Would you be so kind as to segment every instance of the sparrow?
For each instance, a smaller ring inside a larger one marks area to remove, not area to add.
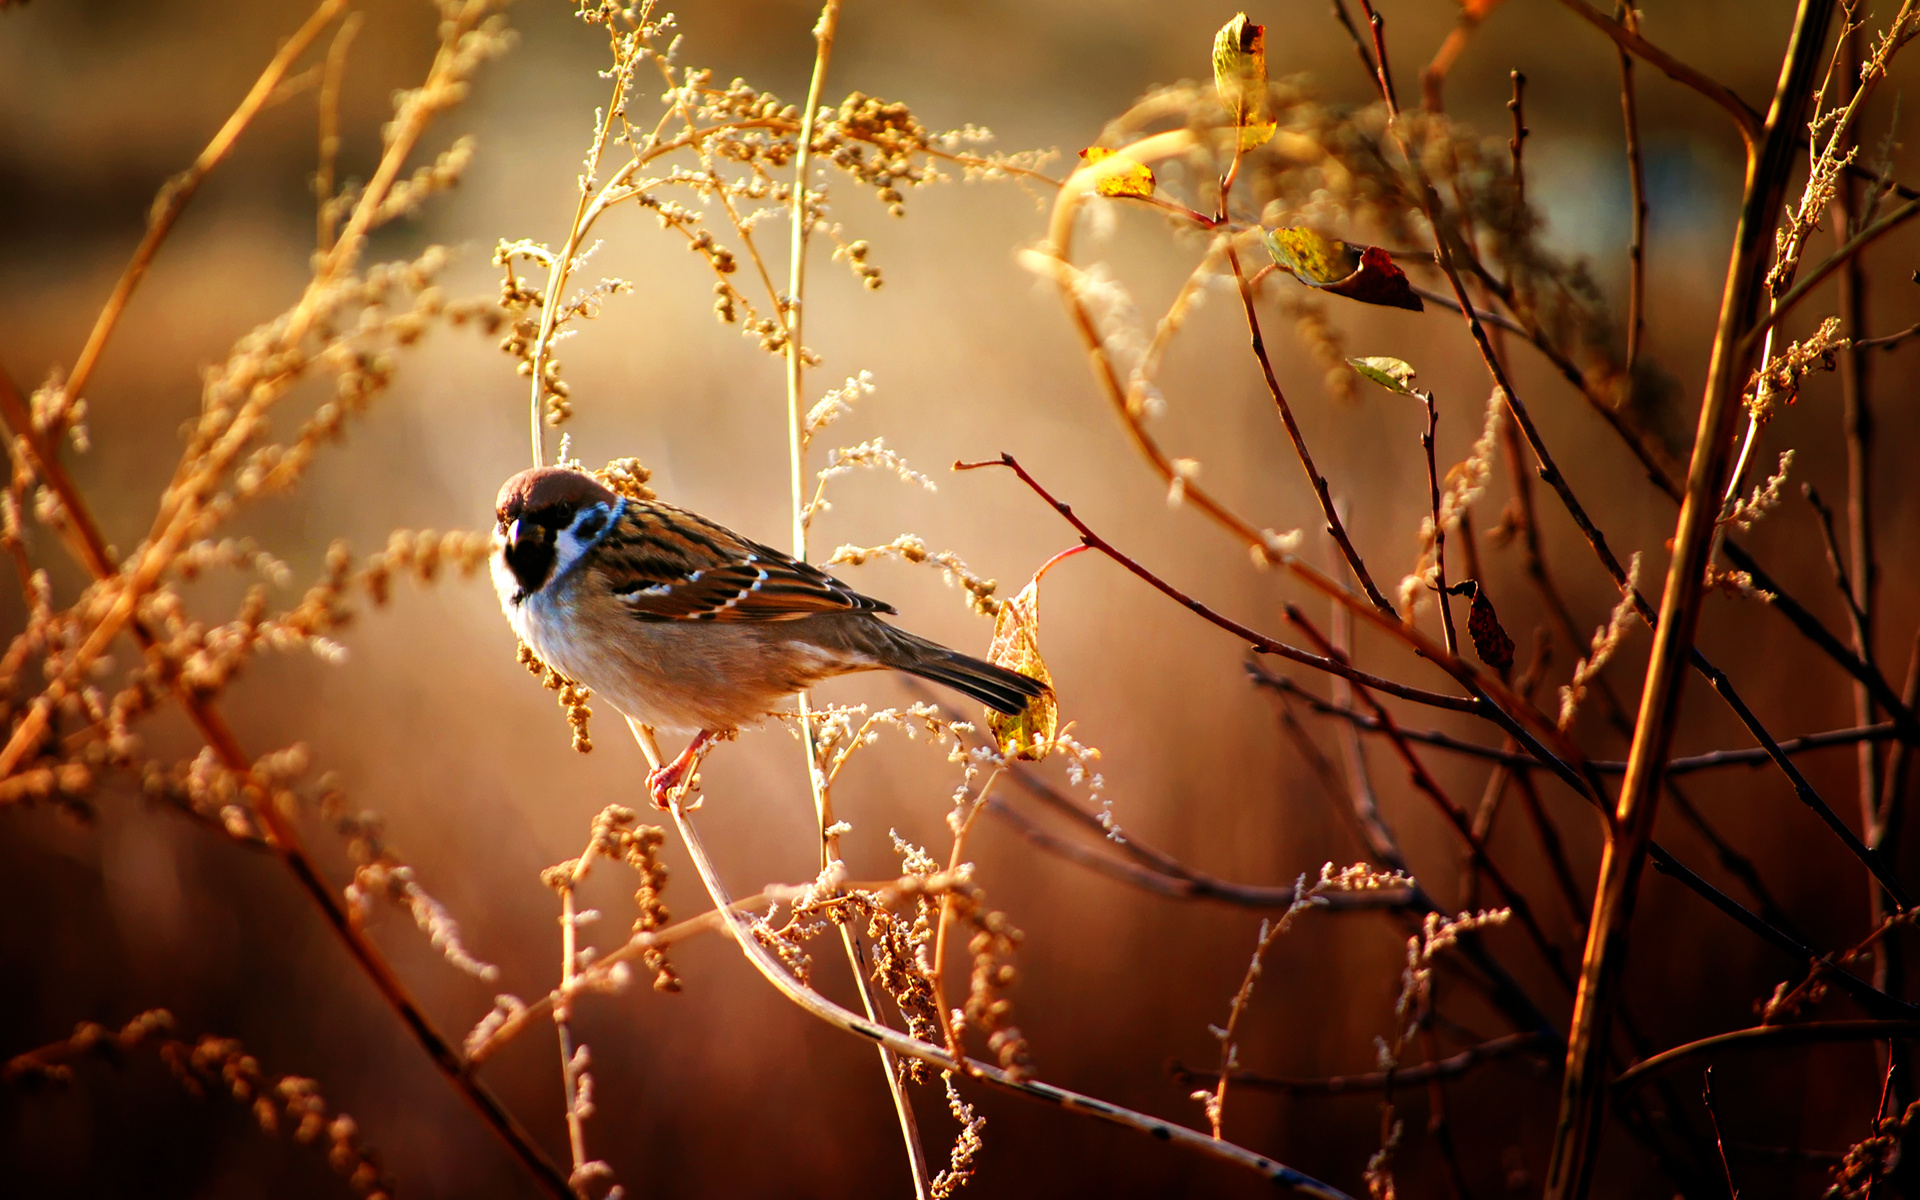
[[[650,761],[649,790],[661,807],[711,743],[767,716],[779,701],[836,675],[879,669],[901,670],[952,688],[1004,714],[1018,714],[1048,686],[1025,675],[951,650],[884,622],[894,607],[860,594],[814,566],[743,537],[700,515],[656,500],[621,496],[582,471],[545,466],[516,474],[499,491],[490,566],[505,615],[522,642],[551,668],[605,698],[627,718]],[[694,733],[693,742],[671,763],[663,764],[654,733]]]

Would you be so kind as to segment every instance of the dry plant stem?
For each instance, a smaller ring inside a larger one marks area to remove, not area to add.
[[[391,966],[351,918],[303,846],[296,827],[270,804],[254,810],[274,849],[366,975],[443,1074],[499,1136],[522,1166],[552,1194],[564,1200],[573,1196],[566,1178],[492,1094],[470,1075],[466,1063],[415,1002]],[[67,516],[75,555],[98,581],[110,580],[116,573],[91,512],[54,453],[39,444],[24,404],[0,374],[0,412],[18,444],[38,462],[41,478],[61,500]],[[358,209],[349,253],[337,246],[321,269],[321,278],[331,278],[355,251],[380,197],[384,195],[420,132],[417,123],[402,123],[389,143],[388,156]],[[253,764],[210,701],[177,684],[176,695],[198,732],[227,769],[245,775]],[[124,597],[95,636],[102,648],[121,628],[130,626],[143,647],[153,644],[152,634],[135,618],[135,602]],[[159,242],[150,236],[109,305],[117,314]],[[10,772],[26,748],[39,740],[39,731],[28,732],[32,712],[8,745],[2,775]],[[152,554],[129,590],[135,596],[155,579],[171,556],[171,545]],[[90,343],[95,361],[113,324],[105,315]],[[302,333],[312,311],[308,301],[296,309],[294,325]],[[225,128],[236,136],[245,123],[230,120]],[[226,151],[223,145],[218,154],[204,160],[210,169]],[[337,12],[341,5],[327,3],[320,11]],[[85,378],[77,371],[68,384]],[[46,708],[35,708],[44,722]]]
[[[1713,1093],[1711,1078],[1711,1066],[1704,1071],[1703,1094],[1703,1102],[1709,1117],[1716,1147],[1729,1193],[1733,1200],[1738,1200],[1739,1193],[1733,1179],[1731,1167],[1728,1161]]]
[[[1656,843],[1649,843],[1648,855],[1657,870],[1676,879],[1748,930],[1788,956],[1808,966],[1810,977],[1831,982],[1876,1017],[1906,1019],[1920,1018],[1920,1007],[1881,992],[1836,965],[1832,955],[1822,956],[1793,935],[1759,917],[1724,894],[1675,859]]]
[[[1621,101],[1632,209],[1632,220],[1629,251],[1628,307],[1626,329],[1625,369],[1630,375],[1638,360],[1644,325],[1644,265],[1645,237],[1648,208],[1645,191],[1644,162],[1639,139],[1639,125],[1633,60],[1625,46],[1619,46],[1618,51],[1621,85]],[[1621,25],[1631,33],[1638,34],[1638,12],[1630,0],[1621,5]]]
[[[1516,203],[1525,206],[1524,141],[1531,131],[1525,126],[1524,111],[1524,94],[1527,78],[1523,73],[1516,69],[1509,72],[1513,95],[1506,105],[1511,116],[1512,130],[1508,143],[1511,171],[1516,193]]]
[[[1373,9],[1371,0],[1358,0],[1366,17],[1371,35],[1376,78],[1379,87],[1388,104],[1391,111],[1399,111],[1383,34],[1384,21]]]
[[[217,435],[196,436],[165,493],[143,547],[113,579],[115,596],[111,606],[17,725],[0,755],[0,778],[10,775],[45,732],[49,713],[136,616],[141,601],[167,571],[184,544],[193,536],[209,493],[256,435],[267,411],[297,379],[297,372],[284,370],[259,379]],[[405,106],[387,127],[384,152],[333,250],[322,257],[300,299],[277,324],[276,348],[298,347],[320,313],[323,299],[334,282],[357,260],[376,216],[438,107],[418,101]],[[428,96],[458,77],[460,38],[477,27],[493,0],[466,0],[455,15],[442,22],[443,38],[423,86],[414,94]]]
[[[1920,214],[1920,199],[1909,201],[1853,235],[1832,254],[1811,270],[1804,273],[1774,304],[1770,313],[1758,321],[1743,336],[1740,349],[1743,357],[1749,356],[1758,344],[1790,310],[1825,282],[1827,278],[1850,262],[1879,239]]]
[[[1761,1052],[1789,1046],[1820,1045],[1899,1038],[1905,1040],[1920,1039],[1920,1020],[1866,1020],[1809,1022],[1789,1025],[1763,1025],[1722,1033],[1680,1045],[1642,1061],[1618,1077],[1611,1086],[1615,1095],[1620,1095],[1660,1073],[1735,1051]]]
[[[1468,815],[1448,796],[1400,734],[1388,711],[1364,687],[1355,689],[1356,698],[1373,713],[1382,730],[1405,765],[1416,789],[1429,797],[1460,836],[1478,870],[1486,875],[1561,983],[1571,990],[1574,982],[1560,950],[1541,928],[1524,893],[1514,886],[1488,854],[1485,845],[1474,835]],[[1285,608],[1286,617],[1299,628],[1329,657],[1344,657],[1297,607],[1289,603]]]
[[[1350,825],[1361,848],[1378,864],[1410,874],[1396,837],[1378,811],[1357,739],[1345,739],[1342,746],[1351,784],[1343,790],[1331,766],[1283,702],[1279,709],[1282,724],[1319,776],[1328,797]],[[1476,969],[1462,975],[1519,1028],[1532,1031],[1558,1044],[1557,1034],[1552,1032],[1544,1014],[1513,978],[1493,960],[1476,934],[1468,933],[1459,943],[1461,957]],[[1443,911],[1417,881],[1408,895],[1404,925],[1410,935],[1420,931],[1416,918]],[[1345,637],[1335,619],[1336,638]],[[1440,961],[1458,964],[1460,959],[1449,957]]]
[[[1210,901],[1248,909],[1285,909],[1293,904],[1298,894],[1294,885],[1266,886],[1235,883],[1194,868],[1128,835],[1117,844],[1110,841],[1098,817],[1017,763],[1006,774],[1013,785],[1133,861],[1123,862],[1109,854],[1100,854],[1054,836],[1004,801],[990,796],[986,809],[1010,824],[1032,843],[1106,876],[1157,895],[1180,900]],[[1328,911],[1369,911],[1411,908],[1424,910],[1417,894],[1409,890],[1381,889],[1356,893],[1332,893],[1322,898]]]
[[[567,1179],[491,1092],[472,1075],[467,1062],[426,1016],[390,964],[343,907],[336,892],[304,848],[295,825],[270,804],[254,809],[272,850],[282,860],[386,1003],[392,1007],[435,1065],[501,1139],[526,1170],[560,1200],[570,1200],[572,1194]],[[98,525],[62,465],[41,446],[24,403],[0,372],[0,416],[13,435],[14,444],[24,448],[40,467],[40,477],[61,499],[76,541],[75,555],[96,579],[108,579],[113,572]],[[243,776],[252,770],[253,759],[244,751],[211,701],[176,683],[176,695],[197,731],[227,769]],[[144,650],[156,640],[142,623],[131,625]]]
[[[996,798],[989,801],[985,809],[1011,826],[1018,834],[1036,847],[1121,883],[1155,895],[1177,900],[1206,900],[1250,910],[1283,910],[1293,903],[1297,894],[1294,886],[1265,886],[1234,883],[1184,867],[1178,874],[1117,859],[1051,833],[1007,803]],[[1412,908],[1411,893],[1383,891],[1360,894],[1365,902],[1345,906],[1355,911]],[[1088,820],[1098,829],[1097,820],[1089,815]]]
[[[1433,526],[1436,583],[1445,645],[1448,653],[1458,655],[1457,636],[1451,611],[1445,563],[1445,528],[1441,518],[1439,480],[1435,456],[1438,413],[1434,394],[1430,391],[1418,394],[1426,409],[1427,427],[1421,437],[1430,484],[1430,516]]]
[[[1076,1113],[1126,1127],[1256,1173],[1273,1182],[1323,1200],[1353,1200],[1346,1193],[1266,1157],[1181,1126],[1041,1082],[1017,1078],[997,1066],[977,1060],[957,1061],[947,1051],[855,1014],[796,981],[733,915],[725,889],[684,806],[676,799],[670,811],[689,854],[718,911],[724,913],[729,932],[752,966],[777,990],[809,1014],[842,1031],[882,1045],[900,1056],[924,1062],[938,1070],[968,1074],[984,1083]]]
[[[1522,797],[1522,804],[1572,919],[1576,934],[1584,935],[1591,915],[1587,899],[1574,874],[1559,830],[1546,810],[1535,782],[1529,774],[1520,771],[1512,782]]]
[[[1333,16],[1346,32],[1366,74],[1377,81],[1378,73],[1373,56],[1365,38],[1359,31],[1346,7],[1345,0],[1331,0],[1331,7]]]
[[[1420,75],[1423,108],[1432,114],[1444,111],[1443,91],[1447,76],[1484,18],[1469,8],[1463,7],[1453,28]]]
[[[1602,1074],[1638,884],[1658,808],[1660,769],[1667,755],[1704,586],[1707,557],[1728,465],[1729,439],[1749,361],[1738,349],[1764,289],[1764,261],[1782,206],[1798,129],[1812,89],[1834,0],[1801,0],[1761,146],[1749,158],[1745,190],[1690,468],[1628,763],[1605,848],[1569,1042],[1568,1058],[1546,1187],[1548,1200],[1578,1200],[1586,1194],[1600,1141]]]
[[[1920,742],[1920,717],[1916,716],[1913,706],[1906,703],[1880,671],[1847,648],[1808,609],[1788,597],[1773,578],[1736,542],[1728,538],[1721,547],[1735,566],[1751,575],[1756,587],[1774,596],[1769,606],[1783,615],[1811,642],[1850,675],[1868,688],[1875,700],[1895,724],[1903,741]]]
[[[959,1060],[963,1057],[960,1036],[952,1021],[953,1010],[948,1002],[945,980],[946,949],[953,912],[952,891],[941,894],[938,920],[934,937],[932,983],[942,1029],[949,1053]],[[961,867],[966,839],[974,823],[987,806],[992,788],[1005,771],[997,767],[982,784],[966,814],[955,829],[947,870],[950,876],[957,874]]]
[[[1838,591],[1847,610],[1855,650],[1864,660],[1872,661],[1865,649],[1869,643],[1867,610],[1863,607],[1861,591],[1851,579],[1846,556],[1839,543],[1832,509],[1811,483],[1803,485],[1803,494],[1814,511],[1819,523],[1824,551]],[[1877,806],[1877,790],[1863,811],[1863,827],[1871,830]],[[1871,705],[1871,697],[1856,680],[1855,687],[1860,702]],[[1872,717],[1870,713],[1865,719],[1871,723]]]
[[[1401,729],[1400,735],[1410,741],[1431,745],[1519,770],[1539,769],[1538,759],[1522,752],[1485,745],[1436,730]],[[1377,719],[1342,704],[1321,699],[1291,679],[1266,673],[1250,665],[1249,674],[1257,684],[1301,699],[1316,712],[1336,717],[1362,730],[1377,732],[1383,728]],[[1898,729],[1889,721],[1870,726],[1827,731],[1778,742],[1778,747],[1790,755],[1818,749],[1895,740]],[[1767,750],[1756,748],[1714,751],[1669,759],[1662,771],[1668,777],[1729,766],[1758,766],[1771,762]],[[1588,767],[1600,775],[1625,774],[1625,760],[1589,760]]]
[[[769,297],[785,331],[785,366],[793,553],[803,562],[807,557],[807,518],[805,502],[803,347],[802,340],[806,252],[811,219],[806,206],[810,188],[813,132],[837,30],[842,0],[825,0],[813,31],[816,55],[796,146],[787,291],[784,304],[779,294]],[[915,1115],[893,1052],[883,1043],[877,1048],[905,1145],[916,1196],[923,1200],[930,1195],[932,1173],[919,1135]],[[830,795],[819,769],[809,695],[803,691],[797,698],[801,740],[819,831],[821,869],[840,858]],[[877,1021],[878,1012],[860,944],[853,928],[842,922],[838,927],[856,987],[869,1020]],[[747,231],[736,216],[734,225],[745,239]]]
[[[1291,1079],[1237,1071],[1230,1074],[1235,1086],[1290,1095],[1338,1095],[1373,1092],[1464,1075],[1476,1066],[1529,1051],[1553,1049],[1551,1039],[1539,1033],[1523,1032],[1490,1039],[1451,1056],[1389,1071],[1382,1071],[1312,1079]],[[1216,1081],[1219,1073],[1189,1069],[1177,1063],[1172,1066],[1173,1077],[1182,1084],[1209,1084]]]
[[[1622,51],[1633,54],[1719,106],[1732,118],[1751,154],[1757,152],[1764,131],[1758,114],[1731,89],[1679,60],[1640,36],[1636,30],[1609,18],[1582,0],[1561,0],[1562,4],[1584,20],[1608,35]]]
[[[1430,1075],[1425,1082],[1429,1111],[1427,1131],[1439,1150],[1446,1172],[1444,1179],[1450,1200],[1466,1200],[1470,1193],[1467,1181],[1459,1160],[1448,1112],[1444,1078],[1438,1075]],[[1422,1021],[1419,1035],[1423,1053],[1430,1062],[1437,1057],[1437,1042],[1431,1030],[1430,1012]]]
[[[1085,542],[1197,615],[1247,641],[1255,650],[1288,658],[1395,696],[1487,717],[1521,740],[1543,763],[1584,795],[1590,786],[1573,764],[1583,762],[1579,751],[1551,722],[1501,684],[1492,681],[1427,637],[1367,603],[1292,554],[1267,550],[1274,561],[1299,579],[1443,669],[1478,695],[1472,698],[1422,692],[1354,669],[1350,665],[1295,649],[1223,616],[1171,586],[1104,540],[1041,485],[1013,457],[1003,454],[999,459],[954,465],[958,471],[994,466],[1006,466],[1078,531]],[[1252,545],[1266,549],[1266,538],[1227,513],[1228,526],[1250,537]],[[1522,728],[1522,721],[1535,727],[1537,735]]]
[[[1587,791],[1587,782],[1566,763],[1579,761],[1581,753],[1546,717],[1419,632],[1368,604],[1364,605],[1345,588],[1284,550],[1270,531],[1258,529],[1175,469],[1173,462],[1143,426],[1093,319],[1079,299],[1075,281],[1080,275],[1072,264],[1071,243],[1077,210],[1092,192],[1092,177],[1084,166],[1062,185],[1050,219],[1047,250],[1064,303],[1089,352],[1095,375],[1135,446],[1167,486],[1183,482],[1185,499],[1253,550],[1261,562],[1279,566],[1321,593],[1356,608],[1362,619],[1445,670],[1486,705],[1484,712],[1532,749],[1538,745],[1575,790]],[[1127,147],[1128,156],[1144,164],[1184,152],[1196,142],[1194,132],[1185,129],[1149,136]],[[1003,456],[1030,487],[1039,488],[1023,470]],[[1071,511],[1046,497],[1071,520]],[[1520,729],[1523,722],[1535,731],[1531,734]]]
[[[1391,849],[1391,838],[1383,838],[1384,831],[1371,830],[1361,812],[1360,787],[1356,785],[1351,789],[1354,795],[1354,803],[1341,803],[1343,790],[1338,773],[1296,715],[1292,702],[1283,697],[1276,707],[1276,714],[1283,730],[1320,781],[1324,792],[1333,802],[1335,810],[1349,828],[1349,832],[1360,851],[1374,857],[1376,862],[1384,863],[1387,857],[1375,855],[1375,845],[1384,839]]]
[[[1883,782],[1883,789],[1877,820],[1885,844],[1897,844],[1904,817],[1908,784],[1914,746],[1912,742],[1903,739],[1894,743],[1889,752]],[[1910,653],[1908,673],[1901,696],[1910,706],[1920,704],[1920,631],[1916,631]]]
[[[1548,451],[1525,405],[1520,401],[1471,306],[1445,238],[1436,240],[1436,260],[1448,279],[1489,372],[1507,399],[1508,407],[1538,461],[1540,477],[1552,487],[1620,588],[1628,588],[1627,576]],[[1870,851],[1778,748],[1777,743],[1733,688],[1730,680],[1693,646],[1690,638],[1682,651],[1692,666],[1706,678],[1788,778],[1798,798],[1818,815],[1882,885],[1906,907],[1905,893],[1884,857]],[[1659,638],[1659,620],[1642,594],[1635,588],[1631,594],[1636,611]],[[1728,350],[1744,364],[1751,352],[1750,336]],[[1431,210],[1436,210],[1431,186],[1422,184]],[[1717,540],[1722,528],[1716,516],[1709,537]],[[1920,212],[1920,200],[1911,205]]]
[[[572,1163],[572,1179],[580,1180],[588,1162],[584,1133],[584,1117],[579,1108],[579,1078],[576,1069],[576,1053],[570,1025],[571,1009],[570,997],[577,963],[577,930],[574,890],[582,877],[593,850],[590,846],[576,862],[575,870],[560,890],[562,905],[561,925],[562,929],[561,1000],[553,1006],[553,1019],[557,1031],[566,1109],[566,1118]]]
[[[319,166],[315,176],[316,212],[316,242],[318,253],[325,254],[332,248],[336,218],[333,203],[335,191],[335,174],[339,143],[339,97],[348,54],[353,41],[365,21],[362,13],[354,10],[342,23],[329,47],[317,104],[319,112],[318,150]]]
[[[159,248],[207,175],[224,159],[249,124],[267,104],[292,65],[347,8],[347,0],[323,0],[306,21],[281,48],[236,109],[192,163],[164,187],[150,214],[146,233],[95,322],[63,389],[70,396],[80,398],[135,288],[139,285]]]
[[[1871,495],[1871,445],[1873,422],[1868,390],[1869,360],[1859,343],[1866,306],[1866,277],[1857,253],[1843,265],[1837,287],[1837,313],[1847,345],[1839,352],[1838,369],[1847,457],[1848,570],[1835,546],[1829,552],[1852,618],[1853,652],[1863,662],[1874,666],[1874,612],[1878,565],[1875,558]],[[1862,742],[1855,753],[1863,840],[1876,852],[1887,853],[1889,842],[1881,807],[1882,780],[1877,746]],[[1860,210],[1860,191],[1853,177],[1843,174],[1836,182],[1833,225],[1835,241],[1844,244]],[[1888,938],[1875,955],[1872,980],[1877,988],[1896,993],[1902,990],[1901,946]],[[1846,33],[1841,58],[1850,108],[1860,89],[1861,37],[1857,26]],[[1853,681],[1855,724],[1872,725],[1878,715],[1872,693],[1862,681]],[[1872,881],[1868,884],[1869,917],[1877,927],[1887,916],[1887,896]],[[1888,1071],[1908,1056],[1891,1042],[1888,1046]],[[1823,514],[1823,526],[1830,530],[1832,521]]]
[[[1331,498],[1329,485],[1314,463],[1292,411],[1278,382],[1266,351],[1256,312],[1252,290],[1241,268],[1236,251],[1229,240],[1224,251],[1233,273],[1249,329],[1252,350],[1259,362],[1266,384],[1305,473],[1314,490],[1326,523],[1326,530],[1339,547],[1349,567],[1376,608],[1392,616],[1395,610],[1375,584],[1350,539]],[[1449,636],[1447,648],[1451,654],[1454,648]]]
[[[590,147],[584,174],[579,178],[579,200],[562,250],[551,262],[537,334],[528,356],[530,388],[530,430],[532,466],[544,466],[544,411],[546,391],[544,375],[552,350],[552,340],[563,304],[562,295],[586,231],[590,228],[605,193],[596,191],[601,156],[619,118],[625,96],[626,76],[615,72],[616,85]]]
[[[1348,804],[1342,807],[1351,815],[1367,848],[1383,863],[1411,874],[1411,870],[1396,836],[1386,822],[1379,808],[1377,795],[1372,785],[1366,754],[1355,729],[1341,730],[1340,747],[1347,780]],[[1353,645],[1351,616],[1344,607],[1333,603],[1329,607],[1329,623],[1338,655],[1329,657],[1351,659]],[[1350,682],[1340,676],[1329,676],[1329,689],[1335,701],[1343,707],[1352,708],[1354,688]],[[1256,663],[1249,660],[1248,671],[1259,674]]]

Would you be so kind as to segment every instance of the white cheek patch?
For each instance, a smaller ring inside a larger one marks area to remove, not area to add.
[[[557,534],[555,541],[555,561],[549,580],[561,578],[604,538],[618,519],[620,509],[610,509],[605,503],[597,503],[582,509],[570,526]]]

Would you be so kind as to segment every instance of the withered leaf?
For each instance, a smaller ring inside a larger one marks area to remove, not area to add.
[[[1375,246],[1355,247],[1302,226],[1264,231],[1265,243],[1275,263],[1295,276],[1303,284],[1366,303],[1422,311],[1423,303],[1387,250]]]
[[[1477,654],[1486,664],[1503,673],[1511,669],[1514,661],[1515,644],[1500,623],[1491,601],[1476,580],[1469,579],[1447,588],[1448,594],[1469,596],[1471,604],[1468,625],[1468,632]]]
[[[988,726],[998,748],[1016,759],[1038,762],[1051,750],[1057,731],[1058,705],[1051,687],[1051,678],[1038,648],[1038,579],[1037,575],[1016,595],[1003,603],[996,617],[994,633],[987,656],[990,662],[1026,675],[1048,685],[1048,690],[1033,699],[1022,712],[1010,716],[989,709]]]
[[[1109,197],[1147,197],[1152,195],[1155,187],[1154,174],[1149,167],[1111,149],[1102,147],[1089,147],[1080,151],[1080,158],[1088,165],[1096,194]]]

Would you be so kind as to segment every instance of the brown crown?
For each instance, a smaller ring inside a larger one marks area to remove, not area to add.
[[[496,518],[503,524],[519,518],[526,514],[552,510],[574,510],[585,504],[599,502],[611,505],[617,501],[617,495],[584,472],[560,467],[540,467],[521,472],[507,481],[499,493],[496,504]]]

